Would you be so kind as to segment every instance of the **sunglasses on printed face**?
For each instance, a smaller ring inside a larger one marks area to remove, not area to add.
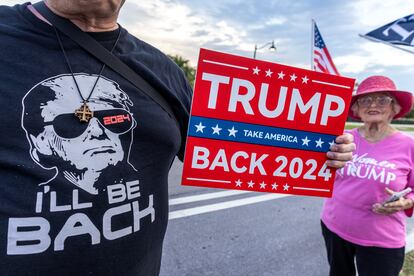
[[[367,96],[361,97],[357,99],[358,104],[362,107],[368,107],[372,105],[373,102],[374,104],[374,101],[377,106],[384,107],[390,105],[393,100],[391,97],[384,95],[380,96]]]
[[[56,134],[62,138],[70,139],[75,138],[79,136],[84,133],[93,119],[94,118],[98,120],[100,125],[106,129],[112,132],[120,135],[125,133],[131,130],[134,125],[134,121],[132,115],[128,111],[121,109],[113,109],[109,110],[94,111],[94,116],[88,123],[81,123],[77,117],[72,113],[58,115],[53,121],[46,123],[46,125],[52,125]]]

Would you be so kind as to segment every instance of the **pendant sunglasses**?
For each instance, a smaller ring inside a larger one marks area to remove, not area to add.
[[[79,123],[79,119],[72,113],[62,114],[55,117],[53,121],[45,123],[48,125],[52,125],[56,134],[62,138],[69,139],[75,138],[79,136],[84,133],[90,124],[94,117],[96,118],[101,126],[109,131],[119,135],[124,134],[129,131],[134,127],[135,122],[132,116],[128,111],[121,109],[113,109],[107,110],[95,111],[92,119],[87,123]]]

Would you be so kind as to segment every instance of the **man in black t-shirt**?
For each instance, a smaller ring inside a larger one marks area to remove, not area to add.
[[[68,37],[58,32],[41,16],[33,5],[25,4],[12,7],[0,6],[0,128],[0,275],[159,275],[162,246],[168,219],[168,170],[180,149],[181,133],[176,121],[155,102],[118,74],[84,51]],[[182,114],[189,114],[191,90],[180,68],[157,49],[134,37],[116,23],[122,0],[74,1],[52,0],[47,2],[54,13],[66,17],[106,48],[144,78],[163,96],[176,99],[183,109]],[[179,118],[185,122],[189,117]]]
[[[12,7],[0,6],[0,237],[0,275],[130,275],[155,276],[159,274],[163,241],[168,219],[168,172],[176,155],[183,156],[182,137],[186,127],[179,128],[176,122],[163,108],[118,74],[87,53],[69,38],[55,30],[30,3]],[[180,105],[182,118],[178,118],[180,122],[188,121],[192,91],[179,67],[157,49],[131,35],[116,22],[123,0],[47,0],[47,4],[54,13],[70,20],[140,75],[162,95]],[[343,143],[330,153],[328,165],[342,167],[355,147],[349,134],[336,140]]]

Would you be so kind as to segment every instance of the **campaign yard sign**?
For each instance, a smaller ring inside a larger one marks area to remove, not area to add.
[[[264,192],[330,197],[332,193],[335,170],[326,166],[326,153],[334,142],[335,137],[342,134],[348,111],[355,80],[348,78],[311,71],[279,64],[256,60],[209,50],[201,49],[199,59],[186,147],[182,183],[184,185]]]

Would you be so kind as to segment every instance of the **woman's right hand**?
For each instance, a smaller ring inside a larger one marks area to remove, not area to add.
[[[375,213],[385,215],[390,215],[395,213],[401,211],[411,208],[412,208],[414,203],[412,199],[408,198],[401,197],[400,199],[396,201],[383,204],[381,203],[376,203],[374,204],[372,209]],[[390,195],[392,195],[396,192],[388,188],[385,188],[387,193]]]

